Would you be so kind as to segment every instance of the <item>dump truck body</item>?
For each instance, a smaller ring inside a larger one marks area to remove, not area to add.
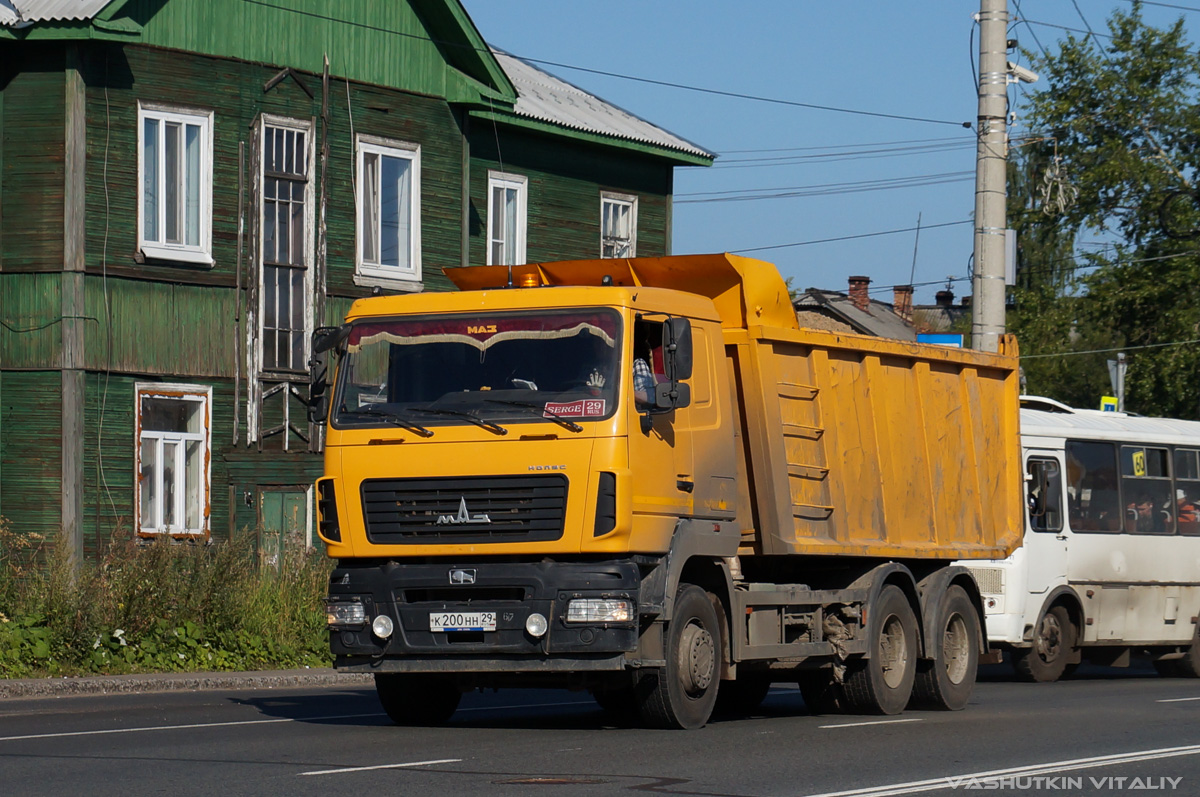
[[[1021,510],[1015,343],[997,355],[799,329],[783,282],[770,264],[725,255],[453,269],[461,293],[360,299],[341,329],[325,331],[318,346],[340,352],[327,404],[326,474],[318,483],[320,533],[337,564],[328,598],[332,646],[339,669],[376,672],[381,701],[398,722],[448,718],[463,688],[533,683],[585,686],[604,704],[634,704],[651,725],[702,726],[723,688],[727,707],[755,703],[773,681],[799,681],[810,699],[868,711],[901,711],[911,696],[955,709],[965,704],[983,636],[978,592],[968,572],[951,560],[1006,556],[1019,539]]]

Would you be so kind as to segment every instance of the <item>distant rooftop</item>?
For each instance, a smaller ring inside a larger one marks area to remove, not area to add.
[[[520,116],[569,128],[653,145],[712,160],[716,155],[692,143],[546,72],[519,58],[493,48],[493,53],[519,93],[514,113]]]

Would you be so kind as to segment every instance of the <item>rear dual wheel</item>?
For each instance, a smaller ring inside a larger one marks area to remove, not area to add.
[[[936,615],[940,638],[931,661],[922,661],[919,665],[914,686],[913,703],[921,707],[949,710],[961,710],[966,706],[975,685],[980,648],[980,631],[978,614],[974,605],[962,587],[953,584],[941,597]]]
[[[375,674],[375,683],[378,697],[386,713],[398,725],[438,725],[446,723],[456,710],[461,699],[461,693],[453,678],[434,674],[404,673]]]
[[[915,614],[905,594],[899,587],[889,584],[883,588],[871,609],[872,617],[871,657],[853,663],[847,670],[842,688],[846,709],[856,713],[893,715],[903,711],[912,695],[918,655],[917,623]]]

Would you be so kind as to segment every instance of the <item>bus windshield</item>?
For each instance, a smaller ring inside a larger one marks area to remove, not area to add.
[[[548,422],[579,430],[576,421],[594,421],[610,417],[616,409],[621,337],[621,316],[610,310],[569,311],[496,314],[464,314],[364,320],[353,324],[339,369],[333,423],[339,428],[398,425],[425,431],[431,426],[472,424],[497,429],[506,422]]]

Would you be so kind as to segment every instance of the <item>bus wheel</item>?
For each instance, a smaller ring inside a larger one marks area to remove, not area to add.
[[[1076,641],[1076,630],[1064,606],[1053,606],[1042,618],[1037,627],[1031,648],[1014,650],[1013,667],[1019,679],[1031,682],[1054,682],[1064,675],[1068,660],[1074,652]]]
[[[1182,658],[1175,660],[1173,670],[1177,676],[1195,678],[1200,677],[1200,625],[1198,625],[1193,637],[1191,644],[1185,651]]]
[[[444,676],[421,674],[384,674],[375,674],[376,691],[383,708],[392,721],[400,725],[440,725],[449,720],[456,710],[461,698],[461,693],[452,679]]]
[[[842,691],[848,708],[855,712],[877,714],[898,714],[905,708],[911,696],[916,672],[917,648],[917,625],[916,616],[902,590],[894,585],[886,585],[880,593],[876,604],[868,609],[878,620],[873,622],[870,658],[857,662],[846,673]]]
[[[961,710],[966,706],[975,684],[979,654],[979,620],[973,603],[960,586],[952,585],[941,597],[937,614],[941,638],[932,661],[920,663],[914,687],[914,705],[945,710]]]
[[[660,728],[696,729],[704,726],[712,713],[720,681],[721,640],[719,623],[713,597],[698,586],[683,584],[676,595],[673,615],[666,629],[666,667],[641,670],[636,689],[639,713],[645,725]]]

